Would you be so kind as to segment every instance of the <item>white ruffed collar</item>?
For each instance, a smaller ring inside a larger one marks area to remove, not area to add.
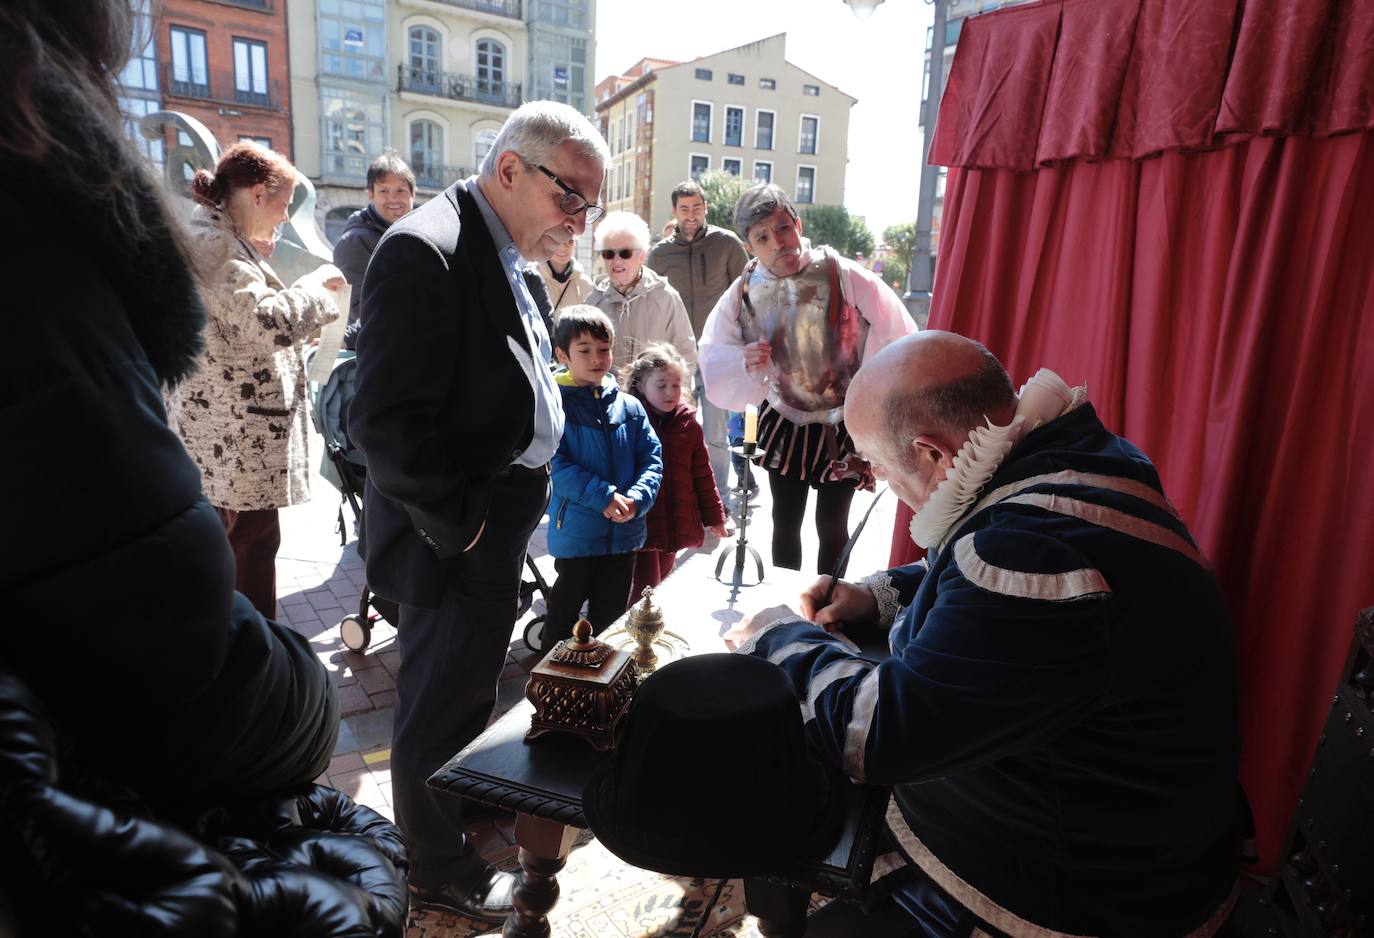
[[[1020,389],[1015,416],[1006,426],[995,426],[985,417],[988,425],[975,427],[954,458],[952,467],[911,522],[910,532],[913,542],[924,548],[942,544],[952,527],[965,513],[1010,452],[1024,436],[1039,427],[1086,403],[1086,387],[1071,388],[1053,370],[1042,368]]]

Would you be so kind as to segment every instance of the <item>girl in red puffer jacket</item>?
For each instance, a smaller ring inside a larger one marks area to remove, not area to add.
[[[720,538],[731,534],[710,464],[704,437],[694,409],[682,400],[689,380],[685,362],[672,345],[662,342],[648,345],[625,370],[624,383],[629,393],[639,398],[662,445],[663,475],[657,500],[647,515],[647,539],[637,557],[631,594],[632,602],[639,599],[645,586],[656,586],[672,570],[678,549],[701,546],[707,529]]]

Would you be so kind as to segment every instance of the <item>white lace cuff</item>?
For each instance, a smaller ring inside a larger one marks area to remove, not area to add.
[[[753,654],[761,638],[774,629],[781,626],[806,621],[800,616],[790,612],[775,620],[770,622],[751,635],[745,642],[736,649],[734,653],[749,655]]]
[[[890,628],[901,609],[898,591],[892,584],[892,578],[884,572],[878,572],[860,579],[860,584],[871,592],[877,603],[880,627]]]

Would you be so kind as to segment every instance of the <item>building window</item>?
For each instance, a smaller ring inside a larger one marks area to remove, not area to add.
[[[722,161],[722,170],[733,175],[739,177],[742,173],[742,161],[737,158],[724,158]]]
[[[728,84],[732,85],[743,86],[745,83],[745,75],[734,73],[728,73],[727,76]]]
[[[759,88],[767,90],[774,90],[776,87],[776,83],[775,79],[769,78],[759,78]]]
[[[634,124],[627,114],[623,127],[624,136],[623,141],[622,151],[631,149],[633,145],[634,135]]]
[[[586,39],[542,28],[541,25],[551,21],[547,15],[541,16],[540,9],[551,5],[536,2],[529,5],[532,18],[529,25],[530,67],[527,73],[529,84],[528,100],[552,100],[568,104],[581,111],[587,98],[586,64],[587,58]],[[576,14],[580,23],[585,18],[585,9]]]
[[[710,102],[693,101],[691,139],[694,142],[710,142],[713,106]]]
[[[803,94],[810,96],[820,96],[820,88],[818,85],[808,84],[803,84]]]
[[[386,82],[385,21],[386,17],[385,0],[318,0],[318,23],[321,72],[367,81]]]
[[[695,71],[695,78],[699,80],[708,81],[713,81],[713,74],[712,70],[703,68],[697,68]]]
[[[155,95],[158,90],[157,66],[154,36],[148,31],[149,17],[146,0],[133,4],[136,17],[134,32],[134,39],[145,38],[145,46],[141,49],[135,48],[131,57],[120,76],[119,83],[122,91],[139,91],[150,92]]]
[[[239,141],[253,142],[267,149],[272,149],[272,138],[264,136],[244,135],[240,135],[238,138]]]
[[[164,143],[163,139],[149,140],[143,136],[140,127],[142,116],[162,110],[161,102],[155,97],[147,97],[125,94],[120,97],[122,111],[126,117],[126,135],[135,142],[138,149],[154,164],[161,166],[165,163]]]
[[[143,116],[161,110],[155,43],[155,32],[148,9],[148,0],[138,0],[131,5],[135,16],[134,39],[144,39],[143,48],[133,47],[131,57],[120,76],[119,89],[121,110],[125,117],[126,134],[149,160],[160,166],[165,162],[163,139],[149,140],[142,135],[139,125]]]
[[[418,187],[431,188],[444,188],[443,129],[437,122],[421,118],[410,123],[409,132],[409,164],[416,177]]]
[[[818,141],[819,117],[811,115],[802,115],[800,122],[798,152],[805,154],[816,154]]]
[[[265,107],[270,105],[267,74],[267,45],[259,41],[233,38],[233,47],[235,83],[235,99],[237,103]]]
[[[709,170],[709,156],[700,154],[690,154],[690,179],[695,180],[703,173]]]
[[[531,0],[532,22],[542,22],[585,29],[587,18],[587,0]],[[472,5],[479,9],[493,0],[477,0],[476,4],[467,0],[464,5]],[[494,0],[499,5],[502,0]]]
[[[724,138],[724,145],[737,147],[742,146],[742,138],[745,113],[744,108],[740,107],[727,106],[725,115]]]
[[[503,45],[491,39],[481,39],[476,44],[476,67],[477,89],[479,96],[501,97],[505,94],[504,73],[505,50]]]
[[[487,128],[477,132],[474,141],[474,171],[480,171],[482,165],[497,139],[498,133],[497,129]]]
[[[202,31],[173,26],[170,30],[172,77],[170,93],[182,96],[208,98],[210,93],[208,79],[206,34]]]
[[[815,166],[799,166],[798,169],[795,193],[795,201],[799,204],[810,204],[815,202]]]
[[[763,150],[773,150],[775,112],[761,109],[756,112],[756,135],[755,148]]]
[[[367,167],[373,157],[382,151],[384,138],[383,102],[380,96],[369,95],[355,90],[325,86],[321,88],[322,136],[322,176],[361,181],[365,178]]]
[[[437,31],[427,26],[419,26],[408,29],[408,56],[407,63],[409,71],[407,89],[436,94],[442,93],[441,63],[442,63],[440,36]]]
[[[753,178],[756,183],[770,183],[772,180],[772,171],[773,165],[771,161],[759,161],[755,160],[753,164]]]

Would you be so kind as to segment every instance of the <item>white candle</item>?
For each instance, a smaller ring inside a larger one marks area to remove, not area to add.
[[[746,406],[744,413],[744,428],[743,443],[746,445],[757,443],[757,432],[758,408],[751,404]]]

